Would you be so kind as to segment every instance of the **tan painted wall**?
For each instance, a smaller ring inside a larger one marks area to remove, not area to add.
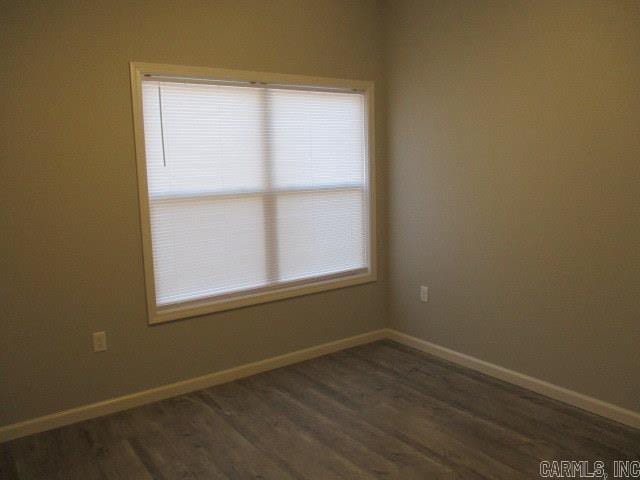
[[[377,2],[336,0],[73,2],[0,0],[0,109],[2,120],[0,131],[0,226],[0,425],[184,379],[385,326],[387,318],[396,329],[633,409],[640,409],[640,221],[640,3],[568,1],[546,2],[392,1],[380,16]],[[392,282],[356,287],[152,327],[146,325],[128,70],[129,60],[197,65],[376,80],[380,257],[383,275],[388,262],[384,239],[390,226]],[[385,212],[385,74],[381,51],[383,21],[389,34],[387,61],[392,88],[389,137],[393,151],[389,224]],[[92,354],[90,333],[107,329],[109,352]],[[430,304],[418,303],[418,285],[431,286]]]
[[[151,327],[146,322],[128,64],[130,60],[375,80],[379,106],[385,105],[381,69],[379,10],[376,1],[309,0],[109,1],[102,2],[2,1],[0,8],[0,110],[3,122],[0,131],[1,266],[0,301],[0,425],[200,375],[378,328],[385,325],[387,301],[383,282]],[[96,355],[91,351],[90,332],[106,329],[110,350]],[[385,163],[382,133],[377,144],[380,204],[384,206]],[[380,261],[384,275],[384,211],[379,209]],[[384,132],[384,111],[379,108],[377,131]]]
[[[640,410],[640,1],[411,1],[389,3],[389,64],[390,248],[390,320],[395,328],[456,350],[636,410]],[[430,303],[418,303],[418,285],[430,285]]]

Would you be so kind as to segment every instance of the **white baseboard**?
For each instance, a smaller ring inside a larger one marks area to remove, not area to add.
[[[71,409],[0,427],[0,442],[8,441],[17,438],[52,429],[89,419],[98,417],[213,386],[324,355],[338,351],[385,338],[387,329],[381,329],[354,336],[270,358],[179,382]]]
[[[391,329],[381,329],[312,347],[175,383],[95,403],[0,427],[0,442],[6,441],[135,407],[224,383],[321,356],[345,349],[387,338],[460,365],[530,390],[554,399],[635,428],[640,428],[640,412],[635,412],[506,368],[476,358]]]
[[[388,328],[385,333],[387,338],[443,359],[480,372],[562,402],[635,428],[640,428],[640,412],[632,411],[598,399],[565,388],[482,360]]]

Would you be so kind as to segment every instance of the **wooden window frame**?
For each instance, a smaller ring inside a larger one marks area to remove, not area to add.
[[[375,168],[374,137],[374,83],[369,81],[351,80],[200,67],[193,67],[135,62],[131,62],[130,67],[137,168],[139,201],[148,319],[149,324],[155,324],[232,309],[377,281]],[[154,201],[176,201],[207,196],[234,197],[245,197],[260,196],[266,199],[291,193],[346,191],[368,189],[368,267],[295,281],[275,283],[260,288],[158,307],[156,299],[153,264],[153,256],[149,207],[150,200],[147,182],[147,172],[142,104],[142,79],[149,76],[186,79],[211,83],[239,83],[266,84],[271,88],[275,87],[335,91],[355,90],[363,93],[365,103],[367,176],[364,186],[347,184],[313,188],[260,189],[248,191],[232,191],[219,193],[199,192],[162,197],[154,196]]]

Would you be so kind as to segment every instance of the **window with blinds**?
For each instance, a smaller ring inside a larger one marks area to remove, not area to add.
[[[347,82],[269,75],[265,80],[247,72],[213,71],[208,75],[163,70],[132,65],[138,141],[143,145],[138,154],[150,321],[163,321],[373,280],[372,208],[369,113],[371,109],[370,84],[359,81],[355,87]]]

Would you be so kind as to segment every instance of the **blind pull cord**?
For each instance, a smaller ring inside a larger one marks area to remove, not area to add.
[[[164,125],[162,99],[161,85],[159,83],[158,88],[159,111],[160,117],[160,126],[161,132],[162,146],[163,166],[166,167],[166,157],[165,146]]]

